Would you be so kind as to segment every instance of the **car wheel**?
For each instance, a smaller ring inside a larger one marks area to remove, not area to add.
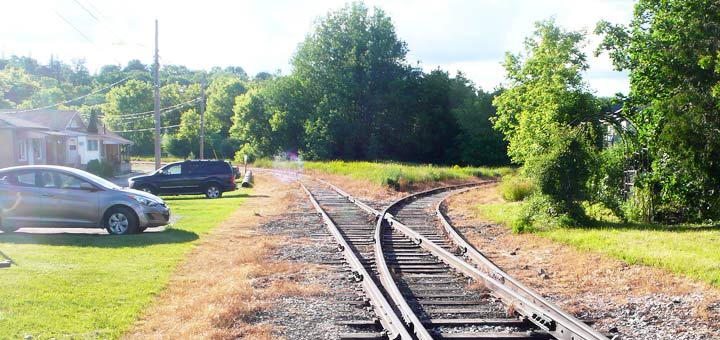
[[[2,231],[5,233],[10,233],[14,232],[19,229],[19,227],[15,227],[5,226],[0,225],[0,231]]]
[[[212,199],[218,198],[222,196],[222,191],[219,185],[215,184],[210,184],[206,186],[205,193],[205,194],[207,198]]]
[[[156,193],[154,189],[152,187],[145,185],[146,186],[142,186],[138,189],[140,190],[151,194],[156,195]]]
[[[115,235],[121,235],[135,233],[138,229],[138,220],[134,213],[129,209],[125,207],[113,207],[105,216],[105,225],[108,232]]]

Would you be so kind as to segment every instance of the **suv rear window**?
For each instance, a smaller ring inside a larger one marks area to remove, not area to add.
[[[186,172],[190,175],[198,175],[219,174],[230,173],[231,171],[227,163],[223,162],[189,162],[185,164]]]

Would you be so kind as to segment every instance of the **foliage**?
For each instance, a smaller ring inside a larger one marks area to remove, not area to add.
[[[524,200],[533,194],[537,190],[535,183],[530,179],[519,176],[508,175],[503,177],[499,187],[502,196],[506,201],[515,202]]]
[[[224,158],[247,154],[253,157],[270,157],[280,152],[309,159],[384,160],[423,163],[471,165],[504,165],[508,163],[506,144],[488,119],[496,113],[491,101],[499,92],[484,92],[459,72],[454,77],[439,69],[426,73],[406,63],[407,46],[398,36],[390,17],[379,8],[369,8],[360,1],[320,17],[292,56],[292,74],[259,72],[251,80],[241,66],[214,67],[209,71],[193,70],[181,65],[163,65],[160,71],[160,118],[163,152],[177,158],[199,153],[197,114],[201,112],[201,82],[207,81],[205,121],[205,156]],[[131,152],[134,156],[152,156],[154,149],[154,90],[149,66],[133,59],[125,65],[104,65],[94,76],[89,73],[82,60],[74,60],[70,65],[54,59],[46,66],[29,57],[14,57],[0,60],[0,108],[33,108],[52,105],[76,97],[81,97],[56,108],[77,110],[88,118],[95,109],[103,125],[134,142]]]
[[[639,148],[647,148],[648,161],[640,170],[646,173],[644,181],[639,183],[656,201],[649,216],[656,220],[672,219],[697,221],[720,218],[720,127],[719,102],[720,76],[720,56],[718,48],[720,44],[720,17],[714,14],[720,12],[720,2],[704,0],[641,0],[635,5],[634,18],[628,26],[615,25],[602,21],[595,31],[605,35],[601,48],[607,50],[617,69],[630,71],[631,88],[624,114],[637,125]]]
[[[625,202],[624,191],[624,171],[626,167],[625,155],[624,154],[625,149],[624,145],[616,145],[603,150],[598,155],[595,165],[592,169],[589,184],[589,192],[591,196],[591,201],[601,203],[610,210],[618,217],[622,219],[626,219],[627,205],[624,209]]]
[[[0,309],[2,313],[0,339],[15,339],[33,336],[37,338],[81,338],[118,339],[136,322],[146,308],[167,285],[178,264],[186,257],[194,245],[242,204],[248,193],[246,188],[236,192],[228,193],[218,200],[208,200],[202,196],[187,196],[180,199],[167,198],[166,202],[174,214],[182,217],[165,231],[121,236],[68,233],[50,234],[0,234],[0,248],[20,265],[2,269],[3,288],[0,292]],[[132,278],[132,284],[128,284],[128,278]]]
[[[87,163],[87,171],[98,176],[105,178],[109,178],[113,176],[113,170],[112,165],[109,161],[93,159]]]
[[[560,217],[567,213],[572,220],[583,217],[581,203],[587,196],[586,182],[589,177],[589,168],[593,157],[596,126],[591,119],[598,111],[598,106],[592,94],[588,93],[581,72],[587,69],[586,57],[581,50],[584,42],[584,33],[568,32],[555,25],[553,20],[536,23],[535,35],[525,40],[525,55],[506,54],[505,66],[509,83],[508,88],[494,99],[494,104],[498,107],[495,119],[495,128],[502,132],[508,142],[508,154],[514,162],[524,165],[523,172],[537,184],[541,194],[532,200],[525,218],[519,228],[524,229],[530,222],[532,212]],[[554,209],[559,210],[550,214],[545,213]]]

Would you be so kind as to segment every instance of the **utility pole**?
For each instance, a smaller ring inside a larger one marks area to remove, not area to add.
[[[159,74],[158,38],[158,21],[156,18],[155,23],[155,45],[154,68],[154,107],[155,129],[155,144],[154,148],[155,154],[155,170],[160,168],[161,155],[160,134],[161,131],[160,126],[160,97]]]
[[[205,103],[205,89],[206,83],[205,78],[203,78],[201,88],[201,94],[200,117],[200,144],[199,159],[202,160],[204,159],[204,144],[205,130],[204,125]]]

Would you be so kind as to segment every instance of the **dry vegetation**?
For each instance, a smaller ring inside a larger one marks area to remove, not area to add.
[[[508,228],[500,225],[495,225],[478,216],[476,207],[480,204],[500,203],[502,199],[494,186],[488,186],[483,188],[452,197],[448,201],[449,210],[448,214],[454,223],[469,240],[473,244],[492,260],[511,275],[547,296],[563,296],[559,303],[564,309],[576,313],[592,308],[591,304],[597,305],[610,302],[616,305],[623,305],[632,297],[641,297],[650,294],[664,294],[674,296],[694,293],[703,295],[703,301],[695,307],[695,315],[706,320],[716,320],[719,316],[709,312],[708,305],[720,302],[720,291],[705,284],[662,270],[640,265],[629,265],[621,261],[607,258],[596,253],[578,250],[532,234],[512,234]],[[543,278],[539,270],[545,271],[550,278]]]
[[[230,218],[202,241],[179,268],[167,288],[126,335],[125,339],[224,339],[240,337],[256,339],[276,339],[269,324],[251,324],[252,317],[259,311],[270,306],[272,300],[280,296],[293,295],[322,294],[322,289],[300,283],[298,278],[305,272],[316,270],[311,266],[301,266],[284,262],[269,262],[266,258],[274,249],[288,240],[281,237],[262,235],[255,231],[256,227],[287,212],[295,211],[296,184],[292,182],[282,183],[258,174],[254,193]]]

